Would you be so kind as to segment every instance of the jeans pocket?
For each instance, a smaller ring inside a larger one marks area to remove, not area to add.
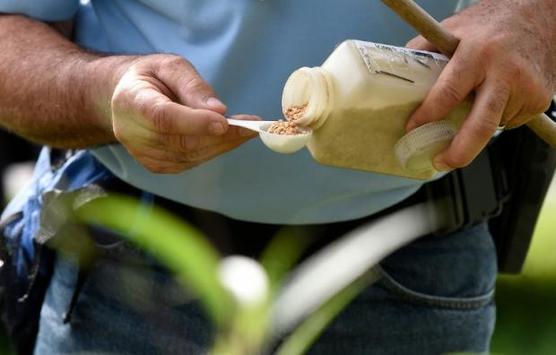
[[[383,275],[380,284],[392,297],[402,301],[426,306],[453,309],[473,309],[483,307],[492,303],[497,272],[496,261],[496,250],[486,224],[482,224],[448,235],[440,237],[429,237],[419,240],[400,250],[384,260],[377,269]]]

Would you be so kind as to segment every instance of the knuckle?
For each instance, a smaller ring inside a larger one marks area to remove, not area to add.
[[[505,58],[506,49],[505,43],[505,39],[503,35],[495,35],[486,40],[479,42],[479,52],[487,59],[492,59],[493,57],[504,56]]]
[[[211,91],[207,83],[199,76],[195,74],[186,79],[185,84],[185,88],[186,92],[191,93],[200,92]]]
[[[483,128],[490,128],[492,124],[498,124],[495,117],[496,117],[502,112],[503,112],[507,102],[506,95],[502,94],[503,89],[500,89],[500,92],[498,94],[490,96],[487,100],[485,106],[486,114],[481,122],[486,126]]]
[[[491,116],[488,116],[483,119],[476,122],[471,126],[471,131],[473,135],[477,140],[481,142],[489,140],[493,134],[496,130],[499,124],[497,120]]]
[[[451,103],[458,103],[464,100],[465,98],[464,96],[459,89],[456,83],[455,83],[451,81],[445,81],[442,87],[442,91],[444,98],[445,101]]]
[[[173,127],[171,119],[168,116],[165,104],[161,103],[156,103],[154,104],[148,105],[145,107],[143,107],[143,111],[144,115],[150,119],[155,130],[155,131],[163,133],[170,132],[172,131]]]
[[[503,69],[509,80],[514,81],[512,82],[520,81],[521,79],[524,75],[524,69],[520,61],[514,59],[510,59],[503,62]]]
[[[166,54],[167,55],[163,55],[163,57],[161,61],[162,66],[167,67],[182,67],[187,66],[187,67],[191,66],[190,62],[188,61],[184,58],[178,55]]]

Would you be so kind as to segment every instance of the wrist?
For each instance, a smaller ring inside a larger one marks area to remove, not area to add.
[[[114,141],[114,136],[112,122],[111,100],[115,89],[123,75],[137,60],[139,56],[108,56],[104,57],[98,57],[87,62],[83,71],[85,78],[84,80],[83,101],[87,107],[87,111],[90,112],[94,125],[111,137]]]

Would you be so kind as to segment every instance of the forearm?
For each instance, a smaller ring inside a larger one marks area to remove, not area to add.
[[[7,16],[0,16],[0,101],[0,126],[33,141],[59,147],[73,148],[115,142],[112,129],[110,109],[111,94],[121,75],[135,58],[122,56],[104,57],[86,52],[65,38],[61,34],[45,24],[19,16]]]

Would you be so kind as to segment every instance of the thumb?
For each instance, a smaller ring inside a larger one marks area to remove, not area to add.
[[[156,73],[158,77],[174,94],[178,103],[197,109],[208,109],[223,114],[227,111],[226,105],[219,100],[213,89],[200,75],[190,62],[182,58],[173,60],[166,64],[160,66],[158,72]]]
[[[181,103],[192,108],[213,110],[219,113],[224,114],[227,110],[226,106],[218,97],[210,85],[197,74],[197,75],[181,78],[177,80],[177,95],[180,102]]]

